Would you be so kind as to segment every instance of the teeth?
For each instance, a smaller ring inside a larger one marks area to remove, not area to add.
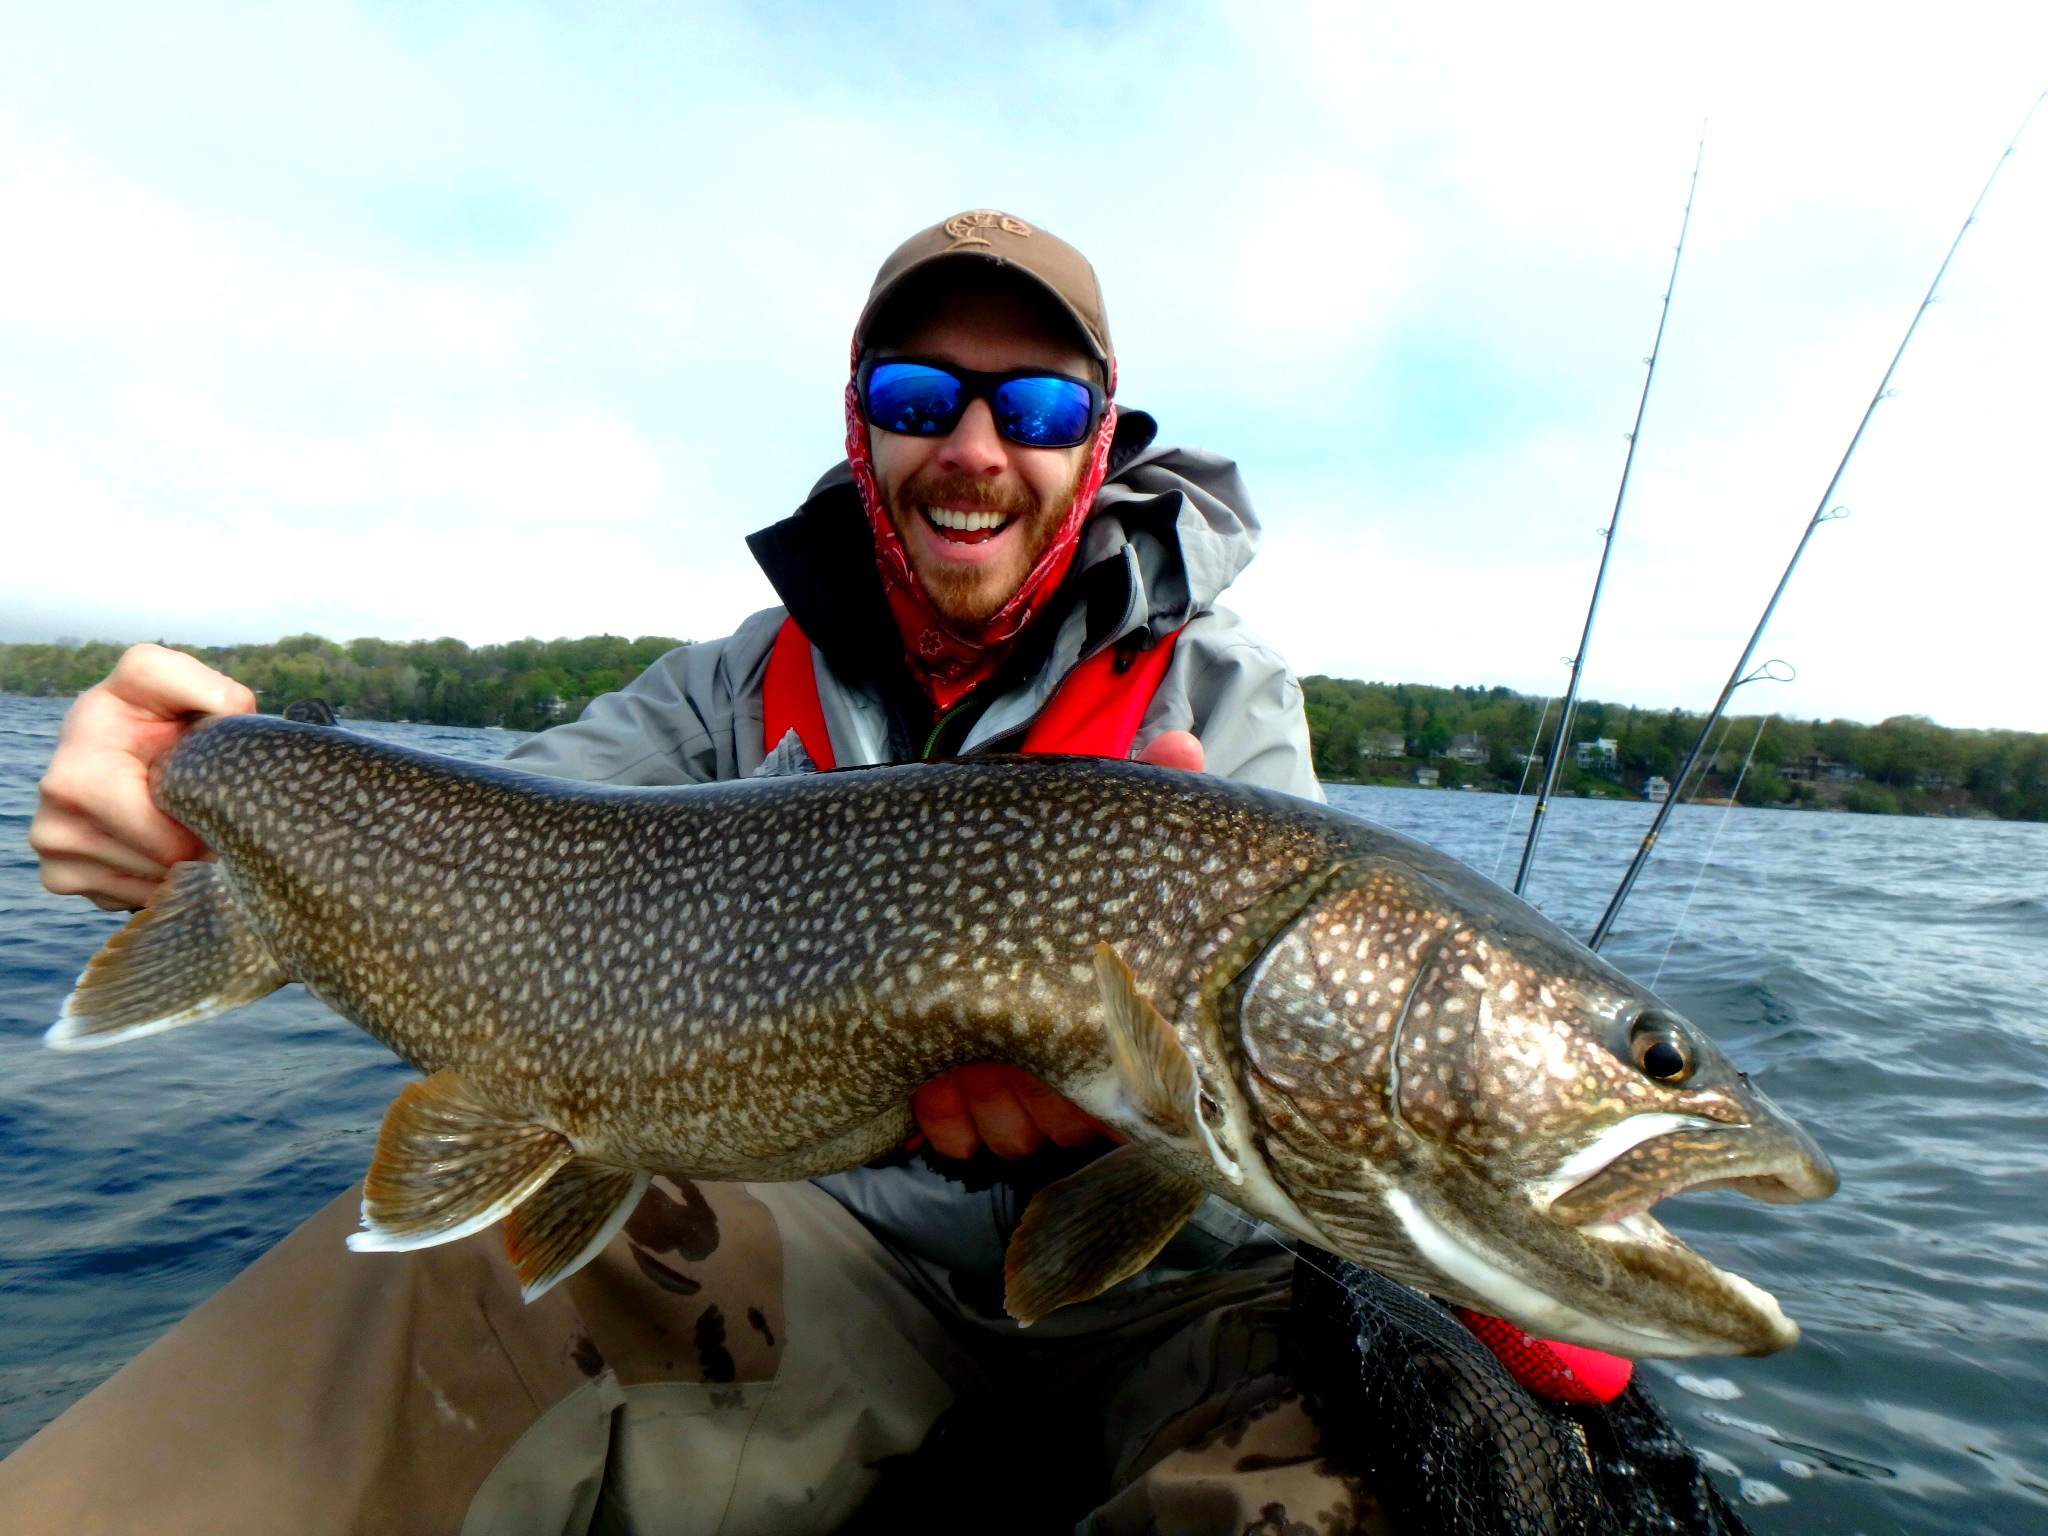
[[[935,526],[956,531],[984,531],[999,528],[1007,521],[1005,514],[993,511],[959,511],[943,508],[927,507],[924,514]]]

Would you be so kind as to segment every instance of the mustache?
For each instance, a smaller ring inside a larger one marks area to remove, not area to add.
[[[1023,485],[1005,485],[985,479],[927,466],[913,474],[896,489],[890,498],[892,510],[904,515],[942,503],[951,503],[976,511],[993,511],[1009,517],[1025,517],[1039,510],[1037,499]]]

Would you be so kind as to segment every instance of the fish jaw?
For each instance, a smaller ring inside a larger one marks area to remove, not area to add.
[[[1647,1214],[1667,1194],[1723,1186],[1781,1203],[1825,1197],[1837,1179],[1823,1152],[1682,1018],[1536,915],[1470,875],[1471,892],[1450,871],[1369,865],[1326,891],[1249,967],[1235,998],[1242,1044],[1239,1076],[1258,1114],[1266,1161],[1330,1250],[1448,1300],[1505,1317],[1535,1334],[1634,1357],[1760,1354],[1790,1346],[1799,1330],[1765,1291],[1708,1263]],[[1685,1070],[1669,1082],[1651,1076],[1644,1040],[1682,1047]]]

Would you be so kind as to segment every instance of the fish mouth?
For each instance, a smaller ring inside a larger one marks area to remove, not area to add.
[[[1647,1114],[1623,1122],[1570,1159],[1538,1189],[1538,1198],[1553,1219],[1582,1230],[1622,1227],[1660,1201],[1680,1194],[1726,1188],[1769,1203],[1790,1204],[1826,1198],[1838,1188],[1839,1176],[1824,1152],[1799,1127],[1784,1119],[1729,1123],[1692,1115]],[[1611,1149],[1612,1156],[1588,1157]]]

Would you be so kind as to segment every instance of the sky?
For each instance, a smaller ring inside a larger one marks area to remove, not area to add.
[[[295,632],[491,640],[599,632],[714,637],[774,599],[741,537],[791,511],[838,456],[847,335],[876,265],[901,238],[966,207],[1005,208],[1078,244],[1101,273],[1120,359],[1121,399],[1158,416],[1164,437],[1236,457],[1266,528],[1261,556],[1227,598],[1305,674],[1559,690],[1608,522],[1703,122],[1705,165],[1584,687],[1593,698],[1702,707],[1727,674],[1971,200],[2048,74],[2048,7],[2031,4],[1616,6],[1105,3],[839,4],[50,3],[0,7],[0,639],[264,640]],[[2048,730],[2048,283],[2048,111],[2003,171],[1835,499],[1854,514],[1820,530],[1762,649],[1798,675],[1743,690],[1740,709]]]

